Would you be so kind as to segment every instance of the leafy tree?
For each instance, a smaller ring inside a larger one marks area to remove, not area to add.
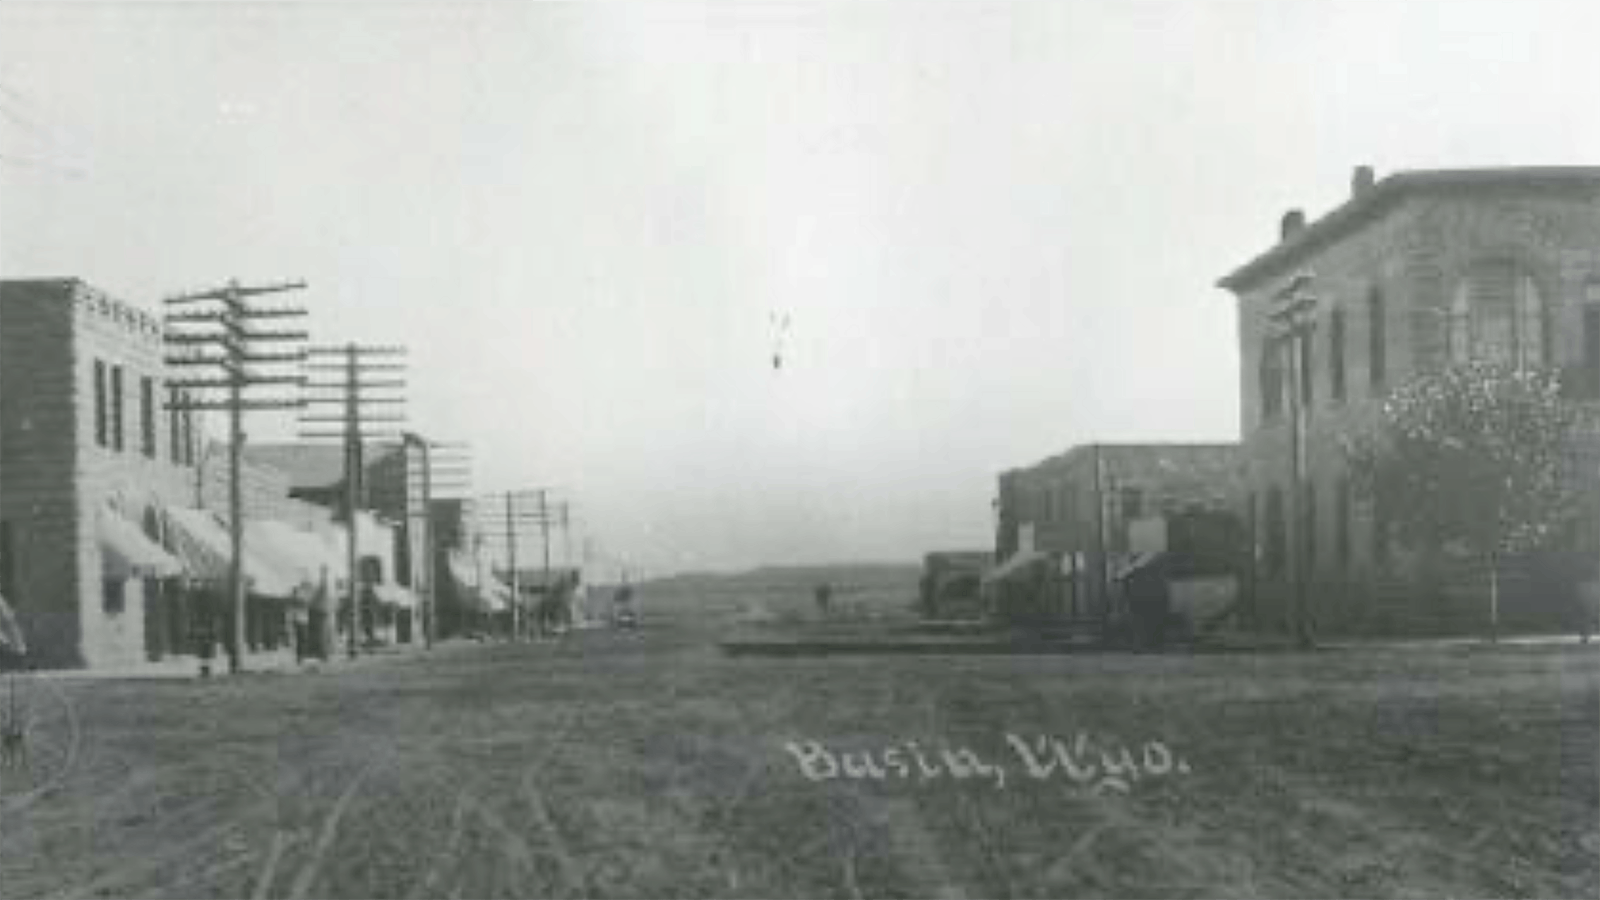
[[[1514,368],[1477,360],[1420,376],[1393,391],[1369,426],[1345,444],[1354,487],[1370,498],[1380,497],[1401,542],[1411,547],[1462,547],[1485,563],[1489,574],[1490,636],[1497,637],[1499,616],[1499,575],[1503,559],[1542,547],[1568,519],[1574,498],[1563,475],[1565,455],[1577,420],[1577,408],[1562,399],[1559,376],[1551,371]]]

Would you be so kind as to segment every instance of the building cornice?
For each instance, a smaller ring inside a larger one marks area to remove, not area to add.
[[[1218,286],[1238,294],[1249,290],[1261,282],[1301,263],[1311,254],[1387,210],[1406,197],[1421,193],[1513,188],[1531,192],[1555,191],[1568,194],[1578,189],[1600,194],[1600,167],[1510,167],[1485,169],[1403,171],[1392,174],[1356,194],[1343,204],[1220,279]]]

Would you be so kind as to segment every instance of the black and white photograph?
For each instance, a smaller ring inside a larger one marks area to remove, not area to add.
[[[0,4],[0,898],[441,898],[1592,898],[1600,895],[1600,6],[1575,0],[269,0],[6,0]]]

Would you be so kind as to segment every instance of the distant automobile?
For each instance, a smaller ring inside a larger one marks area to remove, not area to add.
[[[633,601],[633,590],[631,585],[623,585],[617,589],[612,598],[612,613],[611,618],[614,627],[623,628],[637,628],[637,615]]]

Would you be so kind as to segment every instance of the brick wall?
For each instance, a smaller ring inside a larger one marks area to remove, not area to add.
[[[1136,492],[1142,518],[1165,515],[1194,507],[1241,511],[1245,471],[1238,445],[1153,444],[1082,446],[1026,469],[1011,470],[1001,476],[997,557],[1002,561],[1017,551],[1017,532],[1026,525],[1033,529],[1035,549],[1058,554],[1082,553],[1088,573],[1098,572],[1101,565],[1099,531],[1103,522],[1106,552],[1113,557],[1129,548],[1130,512],[1123,505],[1129,491]],[[1084,601],[1091,605],[1100,603],[1097,578],[1086,578]],[[1097,509],[1097,489],[1104,502],[1104,511]],[[1096,465],[1102,472],[1097,484]]]
[[[5,346],[0,358],[0,435],[5,436],[0,504],[18,547],[18,569],[28,574],[18,593],[19,615],[40,665],[104,667],[138,663],[145,658],[145,586],[135,580],[126,586],[120,611],[105,607],[97,520],[112,504],[139,525],[154,521],[153,510],[162,505],[192,503],[192,469],[173,463],[168,413],[160,406],[166,390],[158,319],[74,280],[0,283],[0,330]],[[121,369],[122,446],[101,446],[96,437],[96,360],[106,364],[106,415],[115,411],[111,371]],[[153,455],[147,455],[141,423],[143,378],[152,379]]]
[[[274,468],[241,461],[241,497],[245,520],[271,519],[293,522],[302,517],[302,501],[290,500],[288,476]],[[201,486],[201,502],[203,507],[226,518],[230,510],[230,474],[228,445],[220,443],[210,443],[200,459],[198,480]]]
[[[72,343],[74,315],[73,306],[47,285],[0,283],[0,520],[8,537],[10,578],[7,595],[35,654],[44,665],[81,665],[76,598],[80,589],[75,549],[77,539],[75,471],[76,419]]]
[[[1400,621],[1412,622],[1399,630],[1461,631],[1481,607],[1482,580],[1458,569],[1425,576],[1420,561],[1400,551],[1386,560],[1377,553],[1373,509],[1356,497],[1350,503],[1348,559],[1339,556],[1338,496],[1347,473],[1339,440],[1376,414],[1381,397],[1410,376],[1448,363],[1446,311],[1473,261],[1512,258],[1532,275],[1549,317],[1553,362],[1566,368],[1580,362],[1583,308],[1591,282],[1600,282],[1600,210],[1594,190],[1551,190],[1547,185],[1499,183],[1493,186],[1417,189],[1379,207],[1346,232],[1292,257],[1236,289],[1241,350],[1241,413],[1250,502],[1260,523],[1271,488],[1289,489],[1289,401],[1276,418],[1264,417],[1260,374],[1268,307],[1297,271],[1311,271],[1319,306],[1313,339],[1308,434],[1308,475],[1315,497],[1311,510],[1314,548],[1309,574],[1318,622],[1330,631],[1381,631]],[[1375,293],[1382,298],[1386,320],[1384,381],[1373,384],[1369,300]],[[1345,399],[1333,397],[1331,322],[1336,309],[1345,317]],[[1259,602],[1266,618],[1281,621],[1288,586],[1271,572],[1262,572]],[[1258,529],[1258,555],[1264,553],[1265,529]],[[1593,495],[1598,477],[1579,484]]]

